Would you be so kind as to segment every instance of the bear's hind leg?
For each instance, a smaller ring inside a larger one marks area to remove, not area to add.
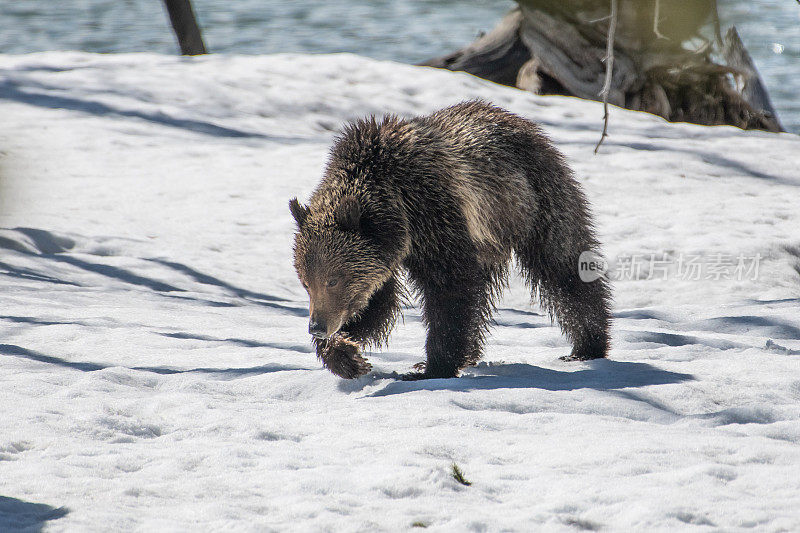
[[[609,346],[610,306],[610,289],[606,280],[602,277],[590,282],[581,281],[579,274],[579,255],[583,251],[596,249],[597,245],[591,235],[577,240],[533,239],[516,250],[521,269],[532,289],[538,289],[541,303],[558,322],[563,332],[574,346],[570,355],[561,358],[565,360],[588,360],[606,357]]]

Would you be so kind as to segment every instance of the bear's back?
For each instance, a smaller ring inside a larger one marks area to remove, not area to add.
[[[530,171],[540,140],[540,133],[534,124],[508,112],[479,100],[464,102],[410,122],[423,132],[422,137],[437,138],[439,149],[436,156],[442,160],[436,167],[442,170],[436,176],[444,182],[445,189],[456,201],[471,239],[486,262],[492,262],[509,253],[512,242],[529,229],[536,207],[535,196],[531,186]]]

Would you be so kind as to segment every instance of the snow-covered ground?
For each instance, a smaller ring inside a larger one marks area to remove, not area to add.
[[[537,97],[458,74],[340,55],[216,56],[194,59],[161,56],[50,53],[0,58],[0,530],[150,530],[400,531],[423,525],[438,531],[577,530],[653,531],[666,529],[792,531],[800,525],[800,137],[666,123],[652,116],[612,109],[610,136],[596,156],[591,153],[601,128],[601,105],[568,98]],[[459,379],[403,382],[395,376],[423,358],[424,333],[418,309],[408,309],[387,350],[370,356],[375,371],[360,380],[342,381],[320,367],[306,338],[307,300],[291,266],[290,196],[307,197],[319,178],[335,131],[343,121],[368,114],[420,114],[472,97],[482,97],[541,123],[571,162],[592,201],[615,281],[614,344],[610,359],[583,364],[560,362],[569,345],[515,279],[506,293],[482,363]],[[456,462],[473,485],[460,485],[450,473]]]

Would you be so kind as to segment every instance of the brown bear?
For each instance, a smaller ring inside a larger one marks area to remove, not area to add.
[[[333,146],[324,176],[305,207],[293,198],[289,207],[298,227],[294,248],[294,262],[299,278],[311,297],[309,330],[322,363],[339,377],[354,379],[372,368],[360,354],[364,346],[384,344],[398,315],[404,291],[399,280],[405,272],[414,293],[421,297],[423,320],[427,329],[426,362],[415,367],[419,372],[405,375],[407,379],[450,378],[481,358],[485,334],[495,302],[506,281],[512,253],[526,281],[574,346],[567,360],[585,360],[606,357],[609,346],[610,288],[603,277],[587,283],[580,280],[578,258],[583,251],[599,254],[587,200],[564,159],[536,124],[478,99],[465,102],[425,116],[408,119],[388,116],[377,122],[374,117],[347,125]]]

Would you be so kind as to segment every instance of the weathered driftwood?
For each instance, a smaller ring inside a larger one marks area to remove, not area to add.
[[[731,27],[725,35],[723,52],[727,64],[738,72],[734,75],[737,90],[742,96],[753,108],[762,110],[766,116],[774,119],[778,126],[782,130],[777,114],[772,104],[765,86],[751,57],[741,40],[735,27]]]
[[[656,0],[620,0],[618,27],[614,42],[614,66],[608,97],[610,103],[631,109],[646,111],[671,120],[711,125],[728,124],[747,129],[783,131],[755,67],[734,31],[726,36],[725,43],[717,42],[727,64],[714,62],[715,43],[701,36],[705,26],[717,19],[715,0],[697,0],[682,4],[667,17]],[[505,85],[513,86],[539,94],[561,94],[599,101],[605,78],[605,64],[608,24],[608,2],[596,0],[518,0],[520,6],[509,12],[493,30],[457,52],[427,61],[423,65],[462,71]],[[692,38],[699,43],[694,50],[683,46]]]
[[[531,53],[522,42],[519,33],[522,17],[519,10],[515,9],[508,13],[492,31],[480,37],[473,43],[463,49],[448,55],[427,61],[423,65],[445,68],[456,71],[465,71],[477,76],[503,85],[516,86],[519,71],[525,63],[531,59]]]

